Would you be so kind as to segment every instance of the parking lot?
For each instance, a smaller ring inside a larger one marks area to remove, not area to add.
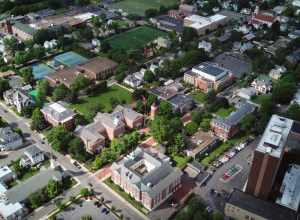
[[[116,220],[116,219],[106,208],[102,206],[98,207],[94,204],[94,201],[86,201],[84,200],[77,204],[74,204],[69,207],[64,211],[58,214],[56,219],[61,220],[80,220],[82,216],[90,215],[91,216],[93,220]]]
[[[212,176],[207,182],[205,186],[195,188],[195,193],[200,195],[213,209],[223,210],[225,203],[226,198],[231,191],[235,188],[239,189],[243,189],[244,186],[247,180],[250,169],[251,164],[251,160],[252,154],[257,145],[259,138],[257,138],[239,152],[233,157],[218,168],[216,170]],[[221,181],[221,179],[228,170],[234,166],[242,167],[241,171],[235,174],[227,181]]]

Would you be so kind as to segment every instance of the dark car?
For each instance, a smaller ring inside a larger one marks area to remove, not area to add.
[[[101,212],[102,213],[107,213],[108,210],[105,208],[103,208]]]

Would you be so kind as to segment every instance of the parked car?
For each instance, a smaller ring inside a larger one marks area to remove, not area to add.
[[[106,213],[107,212],[107,208],[103,208],[101,212],[102,213]]]

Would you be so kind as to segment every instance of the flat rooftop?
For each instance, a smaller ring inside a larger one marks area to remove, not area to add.
[[[280,192],[281,192],[281,197],[277,198],[276,203],[284,206],[293,210],[298,211],[300,200],[300,166],[295,164],[291,164],[293,165],[290,165],[286,173],[285,174],[282,184]]]
[[[276,115],[273,115],[268,124],[260,141],[256,150],[265,153],[267,153],[274,157],[280,158],[284,149],[285,146],[290,132],[293,124],[293,120]]]

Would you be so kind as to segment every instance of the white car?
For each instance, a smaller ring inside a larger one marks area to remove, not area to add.
[[[229,161],[229,157],[225,155],[226,156],[224,156],[220,158],[219,159],[220,162],[224,164],[225,163]]]

